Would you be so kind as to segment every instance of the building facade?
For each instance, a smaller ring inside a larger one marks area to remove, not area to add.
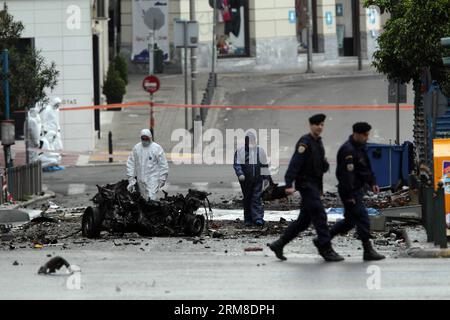
[[[59,73],[57,86],[46,94],[50,97],[61,97],[63,107],[89,106],[101,103],[101,86],[107,71],[109,59],[108,54],[108,20],[106,16],[98,17],[98,13],[108,6],[107,0],[101,1],[85,0],[9,0],[6,3],[9,13],[13,16],[15,21],[21,21],[25,27],[22,37],[30,42],[35,49],[40,50],[47,63],[54,62]],[[82,152],[93,150],[95,146],[95,112],[90,110],[60,112],[60,120],[64,149],[70,151],[78,151]],[[99,3],[103,9],[99,10]]]
[[[215,44],[218,51],[218,71],[268,70],[273,69],[290,69],[303,66],[306,53],[307,0],[216,0],[217,15]],[[321,61],[338,63],[342,56],[357,56],[356,39],[359,21],[361,56],[365,59],[371,59],[373,53],[376,49],[376,41],[386,17],[380,15],[378,8],[364,8],[359,0],[312,0],[312,9],[313,51]],[[140,61],[136,61],[133,49],[137,41],[147,41],[148,27],[143,24],[141,28],[136,28],[136,20],[144,19],[145,6],[163,3],[168,6],[164,14],[168,32],[161,37],[166,43],[162,45],[168,48],[165,61],[181,64],[182,52],[174,47],[174,25],[176,19],[189,20],[190,0],[168,0],[164,1],[154,0],[121,0],[121,51],[127,55],[138,71]],[[196,19],[199,23],[199,35],[198,66],[200,70],[207,70],[211,67],[212,53],[214,14],[214,0],[195,0]],[[140,71],[145,72],[148,67],[142,66]]]

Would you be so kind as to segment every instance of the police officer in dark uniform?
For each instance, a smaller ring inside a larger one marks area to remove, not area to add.
[[[283,234],[279,239],[268,245],[275,253],[278,258],[282,260],[286,260],[283,251],[284,246],[296,237],[301,232],[307,229],[312,222],[317,232],[318,238],[313,241],[318,250],[320,255],[327,261],[341,261],[345,259],[334,251],[331,244],[331,239],[327,222],[327,216],[322,203],[321,198],[323,190],[323,174],[329,170],[329,165],[325,157],[325,152],[320,135],[322,133],[326,116],[323,114],[318,114],[309,118],[310,126],[310,133],[302,136],[296,145],[295,153],[292,157],[287,171],[285,175],[286,189],[286,194],[293,194],[296,188],[300,193],[302,200],[301,210],[298,219],[290,224]],[[295,180],[295,188],[292,186]]]
[[[369,185],[374,193],[378,193],[379,189],[366,151],[365,146],[368,140],[371,127],[367,122],[358,122],[353,125],[353,133],[345,143],[340,147],[337,157],[337,167],[336,174],[338,181],[338,191],[345,208],[344,219],[336,223],[330,231],[332,238],[337,235],[346,233],[356,226],[357,231],[359,236],[362,241],[364,250],[363,259],[366,261],[380,260],[386,258],[382,255],[377,253],[373,248],[370,241],[370,223],[368,214],[363,202],[364,186]]]

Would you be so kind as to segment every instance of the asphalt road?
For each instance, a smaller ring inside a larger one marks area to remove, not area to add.
[[[368,121],[373,127],[370,142],[388,144],[393,144],[395,140],[395,110],[384,110],[375,108],[380,105],[388,105],[387,89],[388,83],[384,77],[378,75],[325,78],[306,80],[293,76],[273,76],[269,77],[255,78],[232,77],[222,80],[221,85],[226,87],[228,104],[246,106],[250,105],[297,106],[317,106],[317,110],[312,109],[302,110],[270,110],[234,109],[221,112],[216,126],[221,130],[241,128],[245,130],[252,129],[258,130],[263,129],[272,129],[279,130],[279,155],[281,164],[291,157],[296,143],[302,135],[309,132],[308,119],[311,115],[324,112],[327,116],[323,138],[326,154],[331,164],[330,173],[324,176],[325,189],[333,189],[336,182],[334,174],[337,150],[350,135],[354,123],[360,121]],[[400,110],[400,142],[413,141],[413,110]],[[344,106],[359,105],[369,106],[369,110],[346,110]],[[413,105],[412,88],[408,89],[408,104]],[[328,110],[327,105],[336,105],[343,106],[342,110]]]
[[[307,247],[302,247],[297,243],[290,244],[287,262],[280,262],[266,249],[261,252],[244,252],[244,246],[256,246],[253,242],[243,240],[226,243],[209,240],[203,245],[186,242],[177,245],[178,239],[153,239],[148,246],[117,247],[109,243],[98,243],[93,247],[86,246],[62,251],[54,248],[1,252],[0,266],[2,273],[0,280],[0,299],[186,299],[190,300],[211,299],[351,299],[450,299],[450,272],[447,259],[389,259],[376,263],[365,263],[361,261],[361,251],[352,252],[348,249],[338,249],[341,253],[352,254],[343,263],[326,263]],[[79,278],[70,278],[63,274],[48,276],[36,275],[38,269],[47,259],[46,254],[60,255],[82,269]],[[15,260],[19,265],[12,265]]]

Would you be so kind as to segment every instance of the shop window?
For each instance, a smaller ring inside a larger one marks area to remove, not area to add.
[[[249,27],[248,0],[217,0],[217,34],[216,41],[218,56],[219,58],[234,57],[244,57],[249,56]]]

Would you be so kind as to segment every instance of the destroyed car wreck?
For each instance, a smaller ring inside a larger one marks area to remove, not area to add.
[[[208,193],[201,191],[189,189],[187,195],[168,196],[164,191],[165,197],[159,200],[145,200],[138,191],[131,193],[127,190],[128,180],[123,180],[115,184],[109,184],[102,186],[97,186],[98,192],[92,200],[95,206],[87,207],[82,218],[82,235],[89,238],[98,238],[102,230],[117,233],[137,232],[140,236],[169,236],[176,235],[199,236],[203,231],[206,223],[210,220],[209,216],[212,212],[208,197]],[[197,210],[203,206],[205,214],[196,214]]]

